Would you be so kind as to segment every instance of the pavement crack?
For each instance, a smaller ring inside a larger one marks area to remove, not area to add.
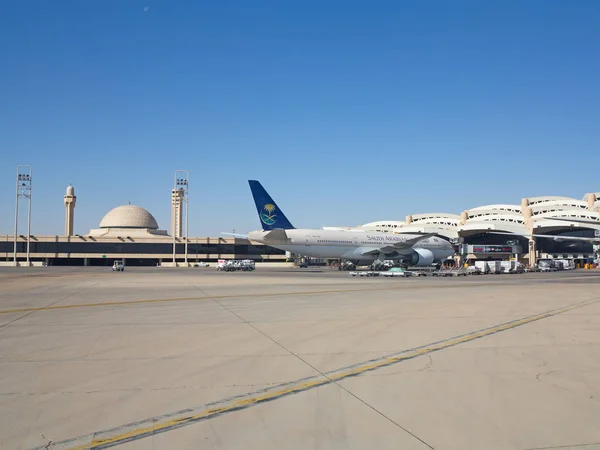
[[[543,382],[540,378],[540,377],[548,375],[552,373],[556,372],[556,370],[552,370],[545,372],[541,372],[536,375],[536,380],[539,382]]]
[[[419,372],[422,372],[427,370],[432,366],[433,362],[431,355],[428,354],[427,356],[429,360],[428,362],[423,368],[419,369]]]
[[[43,433],[41,433],[41,437],[45,440],[48,440],[48,442],[45,447],[47,449],[49,449],[53,441],[51,440],[53,439],[49,439],[45,437]]]
[[[549,446],[529,448],[523,449],[526,450],[548,450],[571,449],[580,448],[583,450],[587,447],[600,445],[600,442],[592,442],[594,443],[572,444],[567,445]]]
[[[581,395],[581,393],[576,390],[574,390],[551,381],[546,381],[542,378],[548,375],[560,371],[558,370],[551,370],[551,371],[539,373],[535,376],[537,381],[544,384],[570,393],[576,395]],[[591,396],[586,396],[587,399],[597,402],[593,395]]]

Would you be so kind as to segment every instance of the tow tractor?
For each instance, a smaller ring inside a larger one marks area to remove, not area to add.
[[[394,261],[387,260],[383,261],[378,260],[373,262],[370,266],[371,270],[378,271],[386,271],[391,268],[395,267],[395,265]]]
[[[338,270],[343,271],[347,271],[354,270],[356,269],[356,265],[353,262],[349,261],[342,261],[338,267]]]

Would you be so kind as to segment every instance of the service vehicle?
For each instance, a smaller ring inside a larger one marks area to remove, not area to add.
[[[352,271],[354,272],[349,272],[349,275],[353,276],[368,277],[372,277],[379,276],[381,272],[377,271]]]
[[[467,272],[471,275],[480,275],[483,273],[480,268],[477,267],[473,265],[474,266],[468,266],[467,268]]]
[[[541,272],[552,272],[557,271],[556,264],[555,266],[555,261],[551,259],[542,259],[538,260],[538,266]]]
[[[339,265],[337,270],[344,271],[356,270],[356,266],[353,262],[349,261],[342,261]]]
[[[469,274],[468,269],[462,267],[460,268],[455,268],[450,270],[451,274],[451,276],[466,276]]]
[[[229,272],[234,271],[251,271],[255,270],[255,262],[252,260],[219,260],[216,266],[218,271],[225,271]]]
[[[385,277],[409,277],[413,275],[413,273],[404,269],[405,268],[397,267],[393,267],[387,271],[381,272],[381,274]]]
[[[453,275],[451,270],[447,269],[441,269],[431,273],[432,276],[440,277],[444,277],[451,276]]]

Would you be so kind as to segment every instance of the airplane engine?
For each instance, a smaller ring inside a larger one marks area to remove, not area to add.
[[[434,263],[434,255],[431,250],[420,248],[416,248],[418,249],[414,249],[411,262],[413,266],[428,266]]]

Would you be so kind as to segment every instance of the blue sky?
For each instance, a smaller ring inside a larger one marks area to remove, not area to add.
[[[82,234],[95,227],[110,208],[130,202],[151,210],[162,228],[168,229],[173,170],[190,170],[190,235],[214,235],[222,231],[246,232],[260,227],[246,180],[260,179],[295,226],[356,225],[374,220],[401,219],[410,212],[454,212],[488,203],[519,203],[522,196],[561,195],[581,198],[585,192],[600,191],[599,163],[600,85],[600,2],[585,0],[574,2],[546,0],[526,1],[236,1],[36,1],[4,2],[0,16],[0,52],[4,64],[0,74],[0,209],[0,233],[13,233],[15,165],[30,164],[34,167],[33,234],[63,234],[64,226],[63,190],[73,182],[77,196],[75,232]]]

